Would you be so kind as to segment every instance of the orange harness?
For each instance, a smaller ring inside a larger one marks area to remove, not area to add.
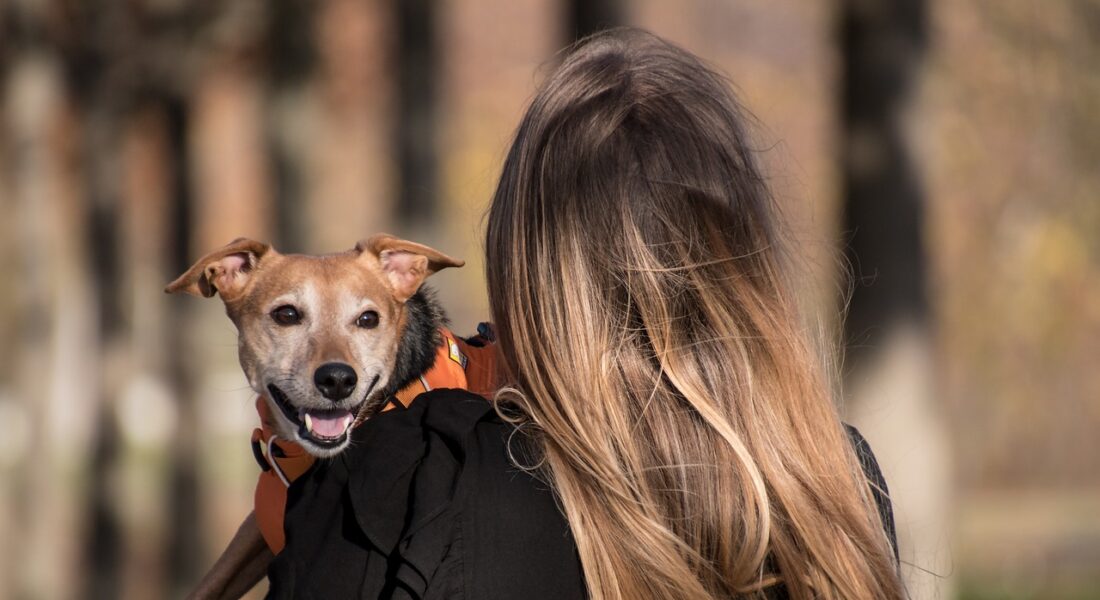
[[[283,523],[289,484],[311,468],[315,458],[294,442],[281,439],[274,433],[274,421],[267,403],[261,395],[255,401],[262,425],[252,432],[253,451],[263,470],[259,476],[254,497],[255,518],[265,542],[274,554],[278,554],[286,544]],[[438,388],[461,388],[486,397],[490,396],[498,387],[495,349],[491,343],[473,345],[441,327],[442,342],[436,351],[436,356],[432,366],[416,380],[396,392],[395,396],[402,406],[407,406],[421,393]],[[486,342],[491,341],[491,334],[485,325],[478,328]],[[383,410],[390,410],[394,406],[388,403]]]

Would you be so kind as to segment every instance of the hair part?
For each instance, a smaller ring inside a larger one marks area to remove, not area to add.
[[[775,206],[749,149],[742,112],[725,81],[690,54],[642,31],[617,29],[582,40],[544,84],[524,116],[506,160],[487,223],[487,279],[503,361],[513,383],[497,396],[536,443],[541,473],[553,484],[576,541],[589,591],[594,599],[758,597],[780,582],[791,598],[902,598],[896,566],[865,478],[832,401],[829,380],[798,323],[797,308],[782,275]]]

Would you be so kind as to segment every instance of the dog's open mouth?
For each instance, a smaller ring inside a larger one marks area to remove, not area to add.
[[[298,408],[292,405],[289,398],[283,391],[273,384],[267,386],[270,395],[285,417],[292,423],[298,426],[298,436],[323,448],[336,448],[346,441],[351,425],[355,422],[356,414],[369,396],[378,380],[376,375],[360,402],[349,409],[338,408],[332,409],[316,409]]]

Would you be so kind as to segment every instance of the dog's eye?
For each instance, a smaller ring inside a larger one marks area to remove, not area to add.
[[[358,318],[356,323],[359,328],[372,329],[378,326],[379,322],[379,316],[377,312],[372,310],[368,310],[361,314]]]
[[[301,315],[295,307],[290,305],[283,305],[272,311],[271,315],[274,321],[281,325],[287,326],[299,324],[302,319]]]

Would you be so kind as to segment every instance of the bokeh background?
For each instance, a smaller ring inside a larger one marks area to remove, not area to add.
[[[484,210],[520,111],[563,47],[578,37],[614,24],[642,26],[695,52],[729,76],[755,118],[756,148],[803,257],[802,295],[808,321],[846,341],[843,413],[866,433],[883,464],[898,514],[904,572],[913,598],[1100,598],[1100,2],[1093,0],[334,0],[1,0],[0,5],[0,598],[156,598],[181,596],[216,557],[248,510],[256,471],[247,440],[257,417],[236,361],[234,333],[218,302],[165,296],[161,288],[202,253],[241,235],[272,241],[281,251],[338,252],[374,231],[389,230],[467,259],[469,266],[434,278],[458,331],[468,331],[486,315],[481,240]]]

